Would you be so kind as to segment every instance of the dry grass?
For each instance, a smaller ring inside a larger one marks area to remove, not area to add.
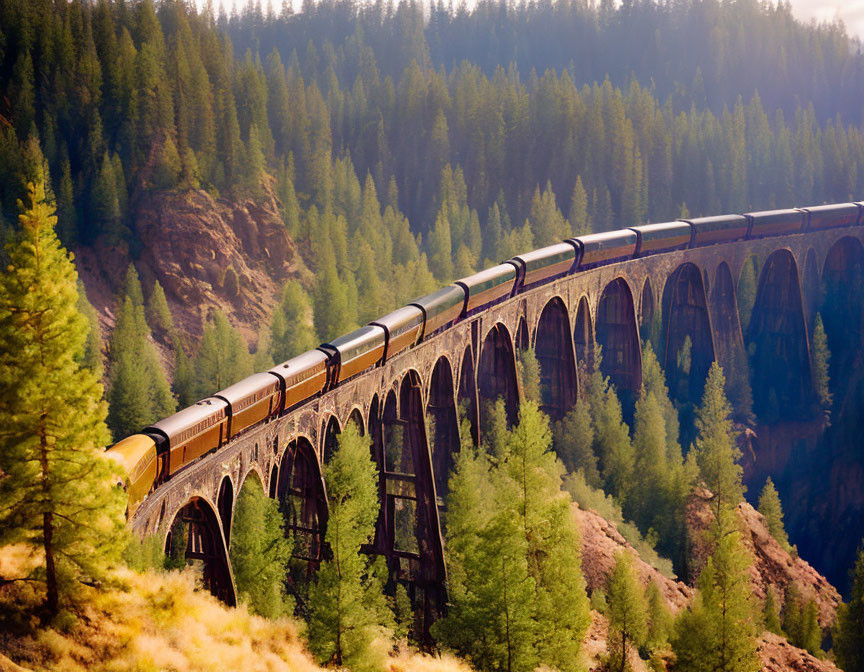
[[[228,609],[205,591],[197,590],[192,572],[150,573],[138,574],[124,568],[116,572],[116,588],[100,591],[86,587],[75,616],[68,614],[53,627],[30,630],[30,634],[14,636],[0,628],[0,651],[27,670],[61,672],[209,672],[213,670],[236,670],[242,672],[322,672],[306,651],[294,622],[290,620],[270,621],[250,614],[245,607]],[[388,662],[388,672],[470,672],[470,668],[451,657],[440,658],[404,651]],[[13,584],[0,590],[0,603],[35,603],[38,599],[36,591],[28,584]],[[19,550],[0,549],[0,568],[20,567],[27,560]],[[0,670],[9,669],[8,661],[0,657]]]

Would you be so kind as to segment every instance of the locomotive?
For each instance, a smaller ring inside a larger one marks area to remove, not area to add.
[[[269,371],[255,374],[116,443],[106,452],[126,468],[127,514],[130,518],[150,492],[199,458],[223,446],[244,431],[290,411],[367,370],[378,365],[488,307],[535,287],[590,268],[650,255],[736,241],[828,229],[864,225],[864,202],[687,219],[580,236],[517,256],[492,268],[486,269],[418,299],[358,329],[273,367]]]

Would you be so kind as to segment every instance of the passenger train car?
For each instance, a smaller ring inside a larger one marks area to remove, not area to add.
[[[107,453],[125,468],[129,517],[152,490],[197,459],[217,449],[249,429],[289,411],[373,367],[377,366],[486,308],[536,286],[582,271],[612,263],[673,251],[737,241],[843,227],[864,226],[864,202],[688,219],[580,236],[518,256],[424,296],[359,329],[291,359],[265,372],[253,375],[116,443]]]

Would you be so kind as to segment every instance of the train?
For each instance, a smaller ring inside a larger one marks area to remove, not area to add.
[[[684,219],[580,236],[520,255],[457,281],[346,334],[261,373],[257,373],[114,444],[106,453],[124,467],[129,518],[155,488],[167,481],[199,458],[216,450],[253,427],[280,416],[356,377],[481,311],[535,287],[591,268],[661,253],[758,238],[864,225],[864,201],[812,207]]]

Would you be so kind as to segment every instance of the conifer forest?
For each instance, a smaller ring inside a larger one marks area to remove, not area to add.
[[[675,340],[664,286],[631,298],[640,384],[626,388],[622,350],[564,329],[578,388],[554,400],[549,346],[518,334],[509,344],[518,395],[472,371],[479,389],[463,396],[460,371],[448,372],[452,421],[429,383],[418,430],[408,412],[412,397],[397,386],[399,418],[375,398],[380,428],[349,422],[277,476],[255,469],[210,507],[227,520],[217,537],[204,537],[191,513],[141,535],[129,522],[166,482],[200,485],[170,461],[216,458],[156,446],[146,467],[124,461],[143,430],[262,371],[285,404],[263,420],[290,415],[287,379],[272,371],[310,351],[323,362],[316,401],[337,388],[348,359],[333,343],[358,329],[410,304],[423,321],[411,348],[477,316],[465,279],[510,259],[513,293],[532,291],[522,254],[565,242],[575,270],[591,236],[654,223],[687,221],[686,247],[696,248],[697,221],[716,215],[847,204],[854,226],[864,226],[864,49],[842,21],[806,22],[786,0],[484,0],[446,4],[441,0],[195,1],[189,0],[0,0],[0,670],[254,670],[382,672],[864,672],[864,246],[853,228],[840,253],[800,261],[788,284],[758,252],[744,258],[722,291],[707,271],[688,281],[709,297],[728,294],[740,349],[691,334]],[[434,462],[433,523],[422,507],[421,458],[406,458],[417,434],[454,449]],[[444,565],[436,598],[416,580],[428,545],[421,527],[435,526]],[[425,297],[444,287],[464,287],[464,309],[432,329]],[[223,549],[230,600],[207,563],[214,544]],[[816,239],[813,211],[787,211]],[[802,325],[778,307],[787,297],[792,286]],[[387,353],[355,374],[383,370]],[[221,423],[240,422],[228,399]],[[750,217],[740,241],[757,239]]]

